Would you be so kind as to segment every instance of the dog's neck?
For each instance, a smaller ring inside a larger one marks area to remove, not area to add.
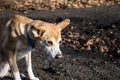
[[[32,40],[29,34],[30,28],[31,27],[27,25],[30,24],[32,21],[33,23],[33,19],[31,22],[26,25],[26,29],[25,33],[26,31],[25,36],[27,39],[27,41],[28,45],[32,47],[33,48],[35,48],[35,44],[33,38]]]

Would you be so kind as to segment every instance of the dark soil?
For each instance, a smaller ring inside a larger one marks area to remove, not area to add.
[[[118,6],[112,6],[110,7],[98,7],[94,8],[76,9],[63,10],[51,11],[40,11],[34,12],[36,11],[18,12],[13,12],[9,11],[5,13],[1,13],[0,16],[0,25],[2,25],[4,20],[6,20],[11,17],[16,13],[17,13],[30,17],[34,19],[39,19],[50,22],[59,22],[66,18],[70,18],[71,19],[71,23],[70,24],[62,33],[63,40],[63,44],[61,45],[61,49],[64,55],[63,59],[52,60],[49,56],[39,50],[34,51],[32,55],[33,69],[35,76],[39,77],[40,79],[41,80],[120,80],[120,59],[119,61],[120,55],[120,7]],[[25,69],[25,63],[22,59],[19,63],[20,71],[26,74]],[[5,78],[1,80],[12,80],[9,78]]]

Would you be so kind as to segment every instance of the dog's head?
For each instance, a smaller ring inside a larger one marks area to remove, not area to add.
[[[65,20],[57,24],[49,23],[38,20],[36,20],[31,23],[30,24],[31,31],[32,35],[31,38],[35,38],[34,39],[36,43],[36,46],[42,48],[44,52],[49,54],[52,58],[62,58],[62,54],[60,49],[59,47],[62,39],[61,38],[61,30],[63,30],[70,22],[70,20],[69,19],[65,19]]]

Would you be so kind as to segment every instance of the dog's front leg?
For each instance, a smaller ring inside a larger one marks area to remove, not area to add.
[[[15,54],[11,53],[10,52],[9,58],[9,62],[11,69],[13,73],[14,79],[17,80],[21,80],[19,70],[17,65],[16,56]]]
[[[26,63],[28,75],[30,79],[31,80],[39,80],[39,78],[35,77],[33,73],[31,61],[31,52],[29,52],[26,56]]]

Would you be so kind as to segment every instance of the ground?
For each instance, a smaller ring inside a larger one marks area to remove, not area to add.
[[[107,7],[97,7],[93,8],[75,9],[60,10],[54,11],[42,11],[12,12],[10,11],[3,13],[0,14],[0,22],[1,22],[14,15],[14,13],[18,13],[32,18],[35,19],[39,19],[50,22],[57,22],[57,23],[63,20],[63,19],[70,18],[71,22],[69,26],[62,32],[63,44],[61,45],[61,49],[64,56],[64,58],[62,59],[52,60],[49,55],[47,55],[39,50],[34,51],[32,54],[32,58],[33,70],[35,74],[35,76],[39,77],[40,80],[119,80],[120,78],[120,59],[119,61],[120,55],[120,35],[119,37],[120,31],[120,7],[118,6],[111,6]],[[20,72],[22,72],[26,74],[24,60],[22,60],[18,62],[20,70]],[[9,78],[5,78],[1,80],[12,80]],[[4,23],[0,23],[1,26]],[[29,79],[24,79],[27,80]]]

